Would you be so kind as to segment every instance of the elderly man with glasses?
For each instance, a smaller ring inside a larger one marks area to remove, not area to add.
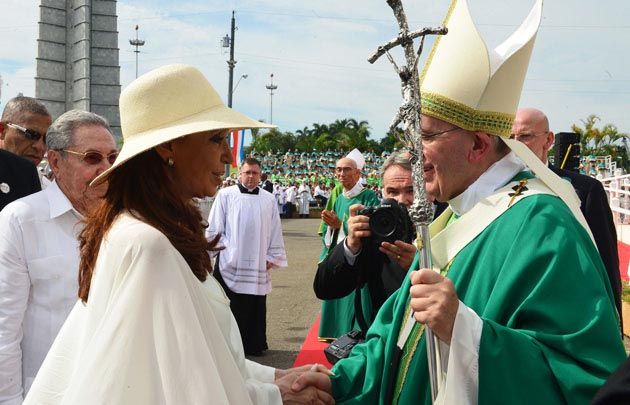
[[[45,133],[51,123],[50,115],[44,106],[34,98],[20,96],[9,100],[0,119],[0,211],[12,201],[39,191],[46,182],[40,175],[35,166],[39,164],[43,157],[46,149],[45,142]]]
[[[588,176],[566,170],[550,164],[547,158],[548,152],[553,145],[555,138],[554,133],[550,131],[548,118],[542,111],[532,108],[522,108],[517,111],[512,129],[512,138],[524,143],[542,162],[547,164],[551,170],[559,176],[569,181],[575,190],[581,202],[580,208],[587,222],[592,233],[600,255],[605,266],[617,310],[621,316],[621,280],[620,276],[616,229],[606,193],[600,181]]]
[[[401,232],[396,241],[380,241],[379,237],[373,239],[374,233],[368,216],[359,213],[363,206],[355,204],[349,208],[350,216],[347,222],[348,228],[348,237],[331,249],[329,255],[319,263],[313,286],[316,295],[321,299],[332,299],[353,295],[357,288],[366,286],[369,293],[369,300],[362,298],[355,308],[356,316],[363,325],[359,325],[365,333],[384,301],[398,289],[403,282],[416,253],[416,246],[410,243],[416,238],[406,211],[404,211],[405,220],[409,222],[409,232]],[[396,223],[394,202],[407,208],[413,203],[413,187],[411,162],[408,150],[400,150],[392,153],[385,161],[380,172],[382,183],[382,194],[392,208],[388,210],[389,214],[379,213],[380,218]],[[436,214],[442,213],[447,204],[436,205]],[[399,222],[396,229],[405,229]]]
[[[320,262],[324,261],[336,245],[344,240],[349,231],[347,221],[350,216],[350,205],[360,204],[366,207],[378,205],[380,202],[375,192],[362,186],[360,181],[361,173],[365,162],[362,153],[355,149],[346,156],[337,161],[334,171],[336,176],[343,188],[342,192],[337,196],[331,204],[332,210],[323,210],[321,214],[322,219],[326,225],[323,229],[324,246],[320,255]],[[321,341],[332,341],[336,338],[354,329],[360,328],[354,315],[355,294],[361,294],[362,302],[368,302],[370,298],[368,287],[364,286],[361,290],[342,298],[326,300],[322,302],[320,326],[318,336]]]
[[[49,128],[46,138],[49,163],[56,179],[44,190],[12,202],[0,212],[0,382],[0,405],[21,403],[56,335],[76,300],[79,248],[77,237],[81,230],[84,217],[94,210],[106,191],[107,183],[96,187],[89,187],[90,182],[109,167],[117,157],[116,143],[104,118],[89,112],[73,110],[60,116]]]

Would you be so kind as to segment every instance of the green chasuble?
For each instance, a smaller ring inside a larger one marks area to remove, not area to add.
[[[481,318],[483,325],[480,341],[478,364],[478,404],[587,404],[609,375],[626,357],[619,333],[617,317],[610,288],[600,256],[586,232],[559,198],[546,194],[536,194],[518,201],[500,216],[459,252],[451,262],[447,275],[453,282],[459,299]],[[338,362],[333,369],[335,376],[331,377],[334,396],[338,404],[431,404],[424,335],[415,343],[412,335],[404,348],[412,355],[408,364],[402,361],[396,370],[392,366],[397,340],[409,299],[410,282],[408,277],[402,287],[385,302],[368,332],[366,342],[356,346],[349,357]],[[387,388],[392,380],[400,384],[391,396],[387,398]]]
[[[332,189],[329,197],[326,204],[325,209],[329,211],[333,210],[335,201],[337,197],[343,192],[343,187],[340,183]],[[318,232],[320,236],[326,233],[327,224],[322,220],[319,227]],[[322,258],[320,254],[320,262],[323,258],[327,254],[327,250],[321,252],[325,255]]]
[[[347,296],[339,299],[329,300],[322,301],[322,305],[318,337],[322,338],[331,339],[336,338],[354,329],[359,329],[358,325],[355,321],[355,314],[354,307],[355,293],[353,292]],[[334,202],[333,209],[341,221],[345,234],[348,232],[347,224],[347,220],[349,216],[349,207],[354,204],[361,204],[365,206],[375,206],[380,204],[378,197],[372,190],[367,189],[363,189],[358,195],[352,198],[347,198],[340,192]],[[371,301],[367,285],[361,289],[361,306],[366,320],[373,319],[374,315],[371,308]],[[325,259],[328,253],[328,249],[324,244],[320,257],[320,262]],[[342,243],[341,237],[337,242]],[[326,231],[324,227],[324,236]]]

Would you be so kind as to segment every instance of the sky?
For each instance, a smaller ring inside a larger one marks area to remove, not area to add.
[[[117,0],[121,77],[123,88],[135,78],[135,56],[128,40],[135,37],[134,26],[139,25],[139,37],[147,42],[139,55],[139,74],[169,63],[186,63],[199,67],[227,103],[229,52],[221,46],[221,39],[229,33],[232,9],[236,16],[234,85],[233,107],[255,119],[270,120],[270,95],[266,87],[273,72],[273,81],[278,87],[273,98],[273,122],[283,131],[296,131],[314,123],[327,124],[337,119],[352,118],[369,121],[373,140],[383,137],[401,101],[399,80],[385,56],[372,65],[366,61],[377,47],[396,36],[398,29],[392,12],[385,1],[347,0],[203,0]],[[630,132],[630,0],[617,0],[578,2],[571,0],[545,0],[543,17],[519,106],[539,108],[547,114],[553,131],[569,131],[572,123],[580,124],[590,113],[600,116],[602,124],[613,123],[623,132]],[[0,8],[4,26],[0,26],[0,74],[3,80],[0,107],[19,92],[34,97],[39,9],[37,0],[1,0]],[[489,47],[495,47],[518,27],[533,5],[535,0],[468,0],[471,13]],[[403,0],[411,29],[440,25],[451,0]],[[427,39],[424,56],[428,55],[433,39]],[[401,65],[405,62],[398,51],[392,54]]]

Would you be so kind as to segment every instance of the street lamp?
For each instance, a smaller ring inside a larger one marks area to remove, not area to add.
[[[234,94],[239,84],[242,79],[247,79],[248,75],[247,74],[243,74],[239,79],[234,87],[233,91],[232,89],[232,94]]]
[[[234,68],[237,62],[234,59],[235,33],[236,28],[235,25],[235,14],[232,10],[231,27],[231,31],[230,36],[226,35],[222,40],[222,47],[229,48],[230,52],[230,58],[227,62],[229,69],[228,98],[228,107],[232,107],[233,81],[233,74]]]
[[[273,98],[274,92],[272,92],[278,88],[278,86],[273,84],[273,73],[271,73],[270,78],[271,79],[270,84],[266,85],[266,89],[270,90],[270,124],[273,124]]]
[[[138,39],[138,32],[139,26],[137,25],[135,26],[136,38],[134,39],[129,40],[129,43],[133,46],[135,46],[135,51],[134,51],[136,55],[135,59],[136,59],[135,63],[136,73],[136,79],[138,76],[138,54],[140,53],[139,48],[145,44],[145,41],[143,40]]]

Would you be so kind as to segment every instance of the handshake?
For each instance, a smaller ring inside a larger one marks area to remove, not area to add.
[[[306,404],[331,405],[335,403],[332,394],[331,382],[329,377],[334,374],[329,369],[322,365],[318,364],[311,364],[285,370],[277,369],[275,375],[275,383],[279,388],[282,398],[283,404]]]

